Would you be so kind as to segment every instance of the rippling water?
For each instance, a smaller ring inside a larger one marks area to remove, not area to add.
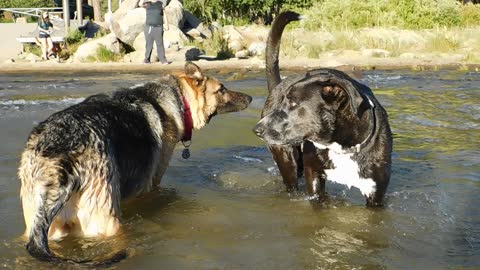
[[[451,70],[418,72],[401,70],[365,72],[362,81],[371,86],[376,96],[388,111],[394,136],[393,173],[387,196],[387,207],[382,210],[366,209],[359,190],[328,183],[327,188],[331,198],[328,204],[312,207],[304,193],[288,194],[284,192],[280,177],[271,157],[264,144],[250,132],[258,118],[265,99],[266,85],[263,72],[234,73],[230,72],[211,73],[224,80],[227,87],[247,93],[255,98],[247,111],[216,117],[206,129],[194,132],[191,158],[186,161],[180,158],[181,146],[177,149],[159,191],[122,205],[126,233],[109,239],[65,239],[59,242],[51,242],[52,249],[63,257],[90,258],[126,246],[131,254],[128,259],[113,266],[119,269],[478,269],[480,265],[480,101],[480,73]],[[79,102],[86,96],[154,79],[152,74],[66,74],[39,75],[0,75],[0,245],[0,267],[12,269],[84,268],[80,266],[45,264],[32,259],[23,248],[24,240],[19,238],[24,229],[19,193],[19,181],[16,174],[20,154],[31,128],[52,113]]]

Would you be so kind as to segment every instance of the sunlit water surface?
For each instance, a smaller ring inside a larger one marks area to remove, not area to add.
[[[254,99],[249,109],[235,114],[218,116],[203,130],[194,132],[191,159],[181,159],[179,146],[163,179],[161,190],[123,205],[124,234],[108,239],[68,239],[50,244],[53,251],[67,258],[90,258],[127,247],[130,257],[111,267],[119,269],[480,269],[480,73],[453,70],[417,72],[398,70],[394,71],[367,71],[360,80],[371,86],[376,96],[388,112],[394,136],[393,169],[385,210],[366,209],[360,191],[333,184],[326,185],[331,198],[327,204],[312,206],[302,191],[291,195],[284,192],[279,174],[265,145],[250,132],[259,117],[266,96],[264,72],[209,72],[224,81],[227,87],[250,94]],[[19,195],[19,181],[16,175],[20,155],[29,132],[38,123],[54,112],[81,101],[87,95],[109,91],[154,79],[154,74],[65,74],[38,75],[0,75],[0,267],[11,269],[76,269],[85,267],[76,265],[53,265],[36,261],[24,249],[24,240],[18,237],[25,231]]]

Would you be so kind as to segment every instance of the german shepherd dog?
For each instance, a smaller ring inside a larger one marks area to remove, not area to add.
[[[281,36],[286,25],[292,21],[300,20],[301,16],[294,12],[284,12],[277,17],[272,25],[267,42],[266,63],[267,78],[269,94],[262,112],[262,118],[254,128],[254,132],[267,142],[288,191],[296,190],[299,177],[305,174],[307,193],[314,198],[322,198],[325,194],[325,181],[328,180],[359,189],[366,198],[368,206],[381,206],[389,182],[391,166],[392,138],[386,112],[374,96],[370,88],[356,81],[342,71],[331,69],[318,69],[290,77],[282,81],[280,77],[278,59]]]
[[[110,94],[101,94],[90,96],[80,103],[54,114],[34,128],[28,138],[25,149],[21,157],[18,175],[21,181],[20,193],[26,227],[25,235],[28,239],[27,250],[35,258],[46,261],[64,261],[49,250],[48,240],[63,237],[70,234],[91,237],[116,235],[121,227],[120,200],[151,191],[153,187],[158,186],[170,160],[174,147],[178,142],[190,140],[192,128],[199,129],[205,126],[214,115],[246,109],[253,98],[245,94],[228,90],[219,80],[205,75],[197,65],[187,61],[184,71],[175,75],[168,75],[155,82],[116,91]]]

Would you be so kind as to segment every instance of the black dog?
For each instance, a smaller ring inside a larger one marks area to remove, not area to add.
[[[266,65],[269,95],[262,112],[262,118],[254,128],[254,132],[267,142],[288,191],[297,189],[297,180],[304,172],[309,195],[317,197],[325,195],[325,179],[339,183],[357,187],[367,199],[367,206],[381,206],[389,182],[391,163],[392,137],[386,113],[369,88],[353,79],[343,72],[331,69],[317,69],[281,81],[278,62],[279,49],[282,32],[289,22],[299,20],[301,15],[293,12],[284,12],[279,15],[273,23],[267,42]]]

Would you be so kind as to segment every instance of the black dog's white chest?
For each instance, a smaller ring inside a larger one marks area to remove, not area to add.
[[[348,187],[357,187],[363,195],[368,196],[374,193],[376,189],[376,183],[370,178],[362,178],[359,173],[360,171],[359,166],[357,161],[353,159],[353,153],[345,151],[342,149],[341,145],[334,143],[329,145],[325,145],[313,142],[314,146],[318,149],[328,149],[328,156],[332,164],[333,169],[324,169],[327,180],[340,184],[346,185]]]

